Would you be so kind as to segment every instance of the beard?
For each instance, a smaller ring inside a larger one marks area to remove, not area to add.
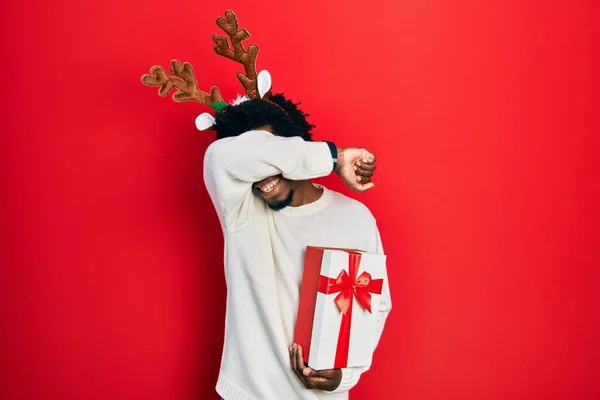
[[[274,204],[267,202],[268,207],[274,211],[278,211],[288,206],[292,203],[294,194],[294,190],[290,190],[288,194],[285,199],[279,202]]]

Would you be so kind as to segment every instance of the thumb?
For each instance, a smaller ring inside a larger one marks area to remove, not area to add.
[[[302,372],[305,377],[316,377],[320,376],[318,372],[315,370],[309,367],[305,367]]]
[[[376,186],[375,185],[373,182],[369,182],[369,183],[363,185],[359,185],[359,191],[362,193],[364,193],[369,190]]]

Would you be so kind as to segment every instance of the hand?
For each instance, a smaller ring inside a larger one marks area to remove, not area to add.
[[[375,186],[371,181],[373,175],[376,168],[376,157],[365,149],[361,148],[345,148],[343,149],[338,149],[338,163],[335,171],[345,184],[349,188],[358,192],[363,193]]]
[[[338,388],[341,382],[342,376],[341,369],[334,369],[317,371],[309,367],[304,363],[302,346],[295,343],[289,348],[290,359],[294,372],[307,389],[315,389],[327,391],[332,391]]]

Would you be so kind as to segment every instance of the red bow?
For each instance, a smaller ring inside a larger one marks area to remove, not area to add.
[[[383,281],[382,279],[373,280],[371,276],[368,272],[363,272],[356,279],[356,275],[358,268],[358,264],[355,268],[350,267],[351,275],[354,271],[354,279],[343,269],[335,279],[321,275],[320,278],[318,291],[325,294],[330,294],[339,293],[334,300],[342,313],[346,314],[352,302],[353,295],[357,299],[358,303],[371,314],[371,293],[377,294],[381,294]],[[357,254],[350,254],[351,259],[355,256]],[[360,260],[360,257],[355,257],[356,261]],[[351,260],[350,264],[354,264]]]
[[[321,275],[319,279],[319,284],[318,291],[325,294],[332,294],[339,293],[334,300],[339,309],[343,313],[338,341],[334,368],[341,368],[347,365],[349,347],[350,329],[352,310],[352,303],[355,296],[360,305],[371,314],[371,294],[381,294],[382,291],[383,279],[372,279],[371,275],[367,272],[362,273],[357,277],[359,267],[361,259],[361,253],[353,252],[349,252],[349,274],[343,269],[335,279]]]

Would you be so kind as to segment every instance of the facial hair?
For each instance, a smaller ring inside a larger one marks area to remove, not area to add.
[[[286,198],[278,203],[272,204],[268,202],[267,201],[267,205],[273,210],[278,211],[288,206],[292,203],[294,194],[294,190],[290,190]]]

